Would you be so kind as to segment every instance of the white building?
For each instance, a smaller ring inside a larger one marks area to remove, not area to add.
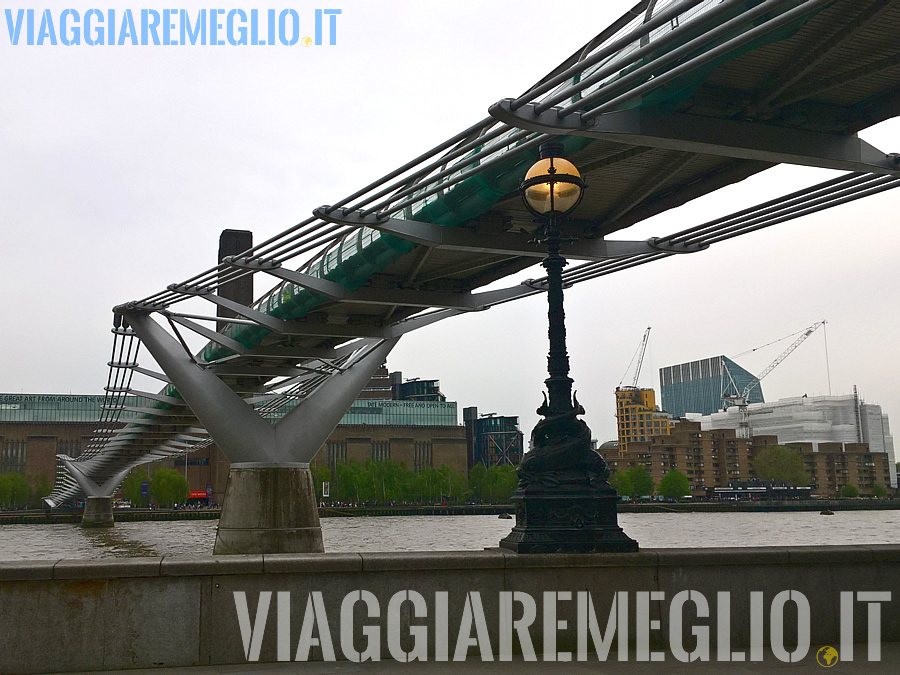
[[[864,403],[855,393],[841,396],[798,397],[763,403],[755,403],[748,406],[750,427],[752,435],[776,435],[779,443],[808,442],[817,450],[819,443],[826,442],[855,443],[860,442],[868,443],[871,452],[888,453],[892,487],[897,487],[896,463],[888,416],[882,412],[880,405]],[[701,423],[702,430],[728,429],[738,429],[740,420],[739,409],[735,406],[724,411],[706,415],[687,414],[687,418]]]

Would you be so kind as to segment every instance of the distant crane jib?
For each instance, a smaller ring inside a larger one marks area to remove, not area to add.
[[[632,389],[636,387],[641,370],[643,361],[647,346],[651,327],[647,327],[642,339],[641,343],[629,363],[624,375],[619,384],[620,386],[627,376],[628,371],[631,367],[637,358],[637,363],[634,376],[631,385]]]
[[[752,389],[759,384],[761,380],[774,370],[780,364],[813,333],[820,327],[824,325],[827,321],[823,320],[813,324],[805,329],[801,335],[774,360],[755,378],[746,386],[741,394],[741,398],[747,400]]]

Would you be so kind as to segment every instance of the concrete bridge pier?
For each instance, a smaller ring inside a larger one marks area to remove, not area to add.
[[[112,497],[106,496],[87,496],[84,511],[81,523],[81,527],[87,528],[102,527],[114,527],[114,520],[112,506]]]
[[[128,312],[124,317],[171,381],[177,391],[232,464],[225,493],[214,553],[225,554],[324,552],[314,487],[308,463],[318,451],[396,343],[399,338],[385,339],[367,346],[355,359],[329,378],[274,425],[262,417],[211,370],[197,363],[179,342],[160,327],[148,313]]]
[[[324,549],[312,476],[308,464],[301,463],[291,466],[256,463],[240,463],[231,466],[228,478],[214,549],[215,555],[254,552],[304,553],[322,553]]]

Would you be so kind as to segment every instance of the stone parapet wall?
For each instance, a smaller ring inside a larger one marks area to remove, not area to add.
[[[253,647],[245,630],[267,617],[258,655],[260,663],[296,658],[305,619],[317,628],[326,621],[336,659],[365,651],[369,631],[382,659],[412,650],[416,643],[408,627],[425,626],[428,661],[444,651],[452,661],[462,638],[472,635],[467,657],[478,660],[485,641],[496,659],[503,649],[504,602],[511,606],[513,623],[523,618],[522,592],[534,600],[535,617],[527,629],[537,655],[553,649],[545,631],[557,621],[555,649],[577,660],[579,623],[587,625],[582,605],[589,593],[598,628],[606,635],[613,597],[628,609],[627,643],[630,649],[645,647],[664,649],[670,662],[672,618],[682,617],[684,650],[693,650],[693,627],[708,626],[714,661],[720,615],[727,616],[731,650],[750,653],[751,592],[762,593],[764,612],[763,640],[767,645],[779,593],[797,591],[809,602],[811,644],[839,644],[842,592],[892,592],[892,601],[879,604],[882,642],[900,642],[900,545],[873,545],[787,548],[669,549],[645,550],[635,554],[519,555],[503,551],[174,557],[92,561],[0,562],[0,672],[40,672],[245,663]],[[784,644],[797,643],[797,611],[792,600],[778,614],[784,617]],[[858,643],[867,640],[868,605],[857,601],[852,619]],[[709,603],[708,617],[697,616],[696,593]],[[681,591],[695,591],[679,611],[672,610]],[[324,644],[313,646],[306,658],[322,660]],[[729,612],[722,611],[719,592],[730,592]],[[248,623],[242,636],[239,606],[244,601]],[[268,612],[257,615],[258,603],[270,592]],[[421,617],[405,592],[422,597]],[[395,640],[391,635],[391,622],[399,619],[400,631]],[[615,639],[606,660],[619,659]],[[865,646],[856,646],[856,660],[866,659]],[[517,629],[512,630],[514,652],[520,649]],[[279,654],[279,611],[284,626]],[[617,637],[622,636],[623,614],[618,616]]]

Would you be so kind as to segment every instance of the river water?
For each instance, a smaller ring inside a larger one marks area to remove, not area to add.
[[[619,514],[619,522],[627,534],[638,541],[642,548],[742,546],[777,546],[900,543],[900,511],[838,511],[832,516],[821,516],[817,512],[783,513],[715,513]],[[0,560],[43,560],[175,555],[180,557],[212,554],[217,520],[203,521],[154,521],[118,523],[111,530],[84,529],[72,524],[44,525],[0,525]],[[477,550],[495,546],[510,530],[515,521],[499,519],[495,516],[390,516],[386,517],[347,517],[322,519],[323,538],[327,552],[422,551]]]

